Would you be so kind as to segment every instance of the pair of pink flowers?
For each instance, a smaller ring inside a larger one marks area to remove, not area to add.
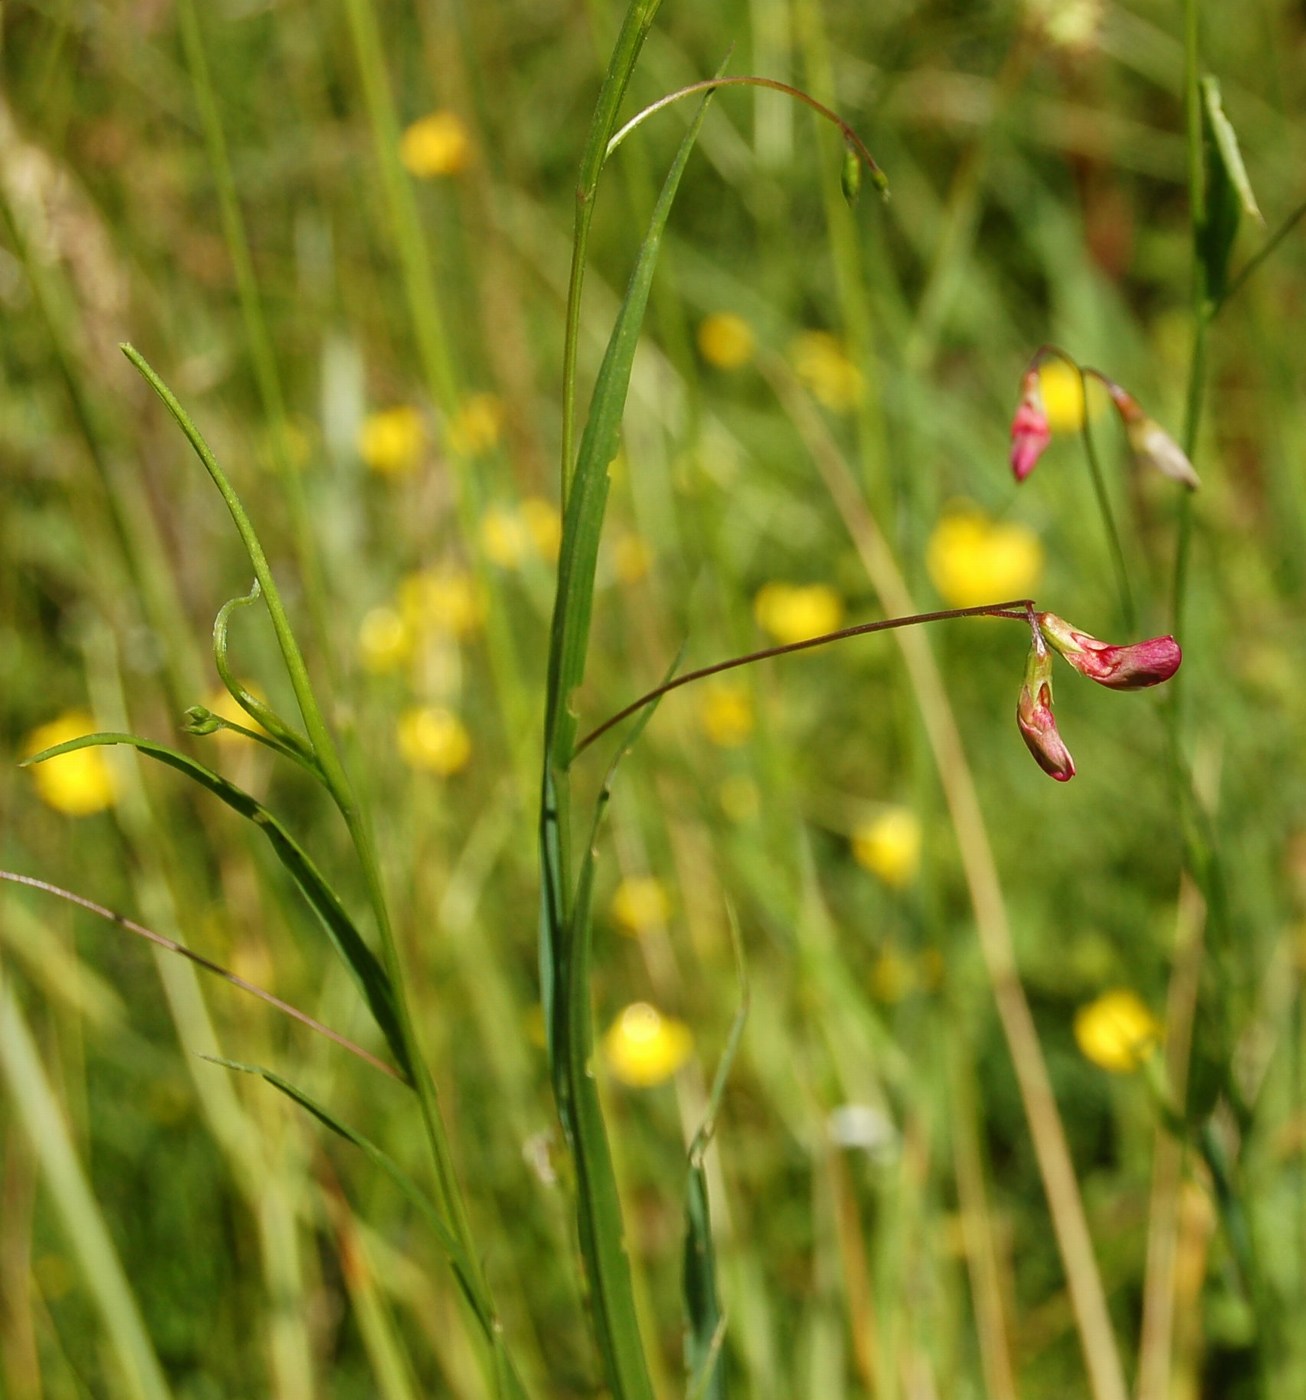
[[[1067,781],[1075,775],[1074,760],[1058,731],[1052,709],[1052,649],[1083,675],[1111,689],[1130,690],[1158,685],[1174,675],[1182,662],[1181,648],[1170,634],[1123,646],[1110,644],[1086,634],[1050,612],[1030,612],[1033,637],[1017,708],[1017,721],[1023,740],[1042,769],[1058,781]]]
[[[1190,489],[1197,489],[1200,483],[1190,460],[1179,445],[1138,403],[1123,387],[1091,368],[1082,368],[1061,351],[1046,346],[1035,355],[1022,379],[1020,401],[1011,426],[1011,466],[1017,481],[1022,482],[1029,476],[1051,439],[1051,429],[1041,390],[1039,368],[1043,361],[1050,358],[1062,360],[1083,377],[1095,379],[1105,387],[1124,425],[1130,449],[1139,464],[1153,467],[1169,478],[1178,481]]]

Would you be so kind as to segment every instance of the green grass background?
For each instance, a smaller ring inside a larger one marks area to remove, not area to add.
[[[577,162],[620,12],[605,4],[9,3],[0,15],[0,639],[0,864],[65,884],[179,938],[359,1038],[371,1033],[354,992],[257,836],[173,775],[116,759],[124,795],[111,814],[72,821],[43,807],[17,764],[27,733],[65,708],[90,704],[103,724],[176,743],[181,712],[216,689],[208,638],[217,607],[249,586],[249,567],[208,480],[115,345],[135,342],[202,426],[257,523],[377,827],[393,910],[488,1275],[533,1394],[599,1394],[538,1016],[534,810],[552,578],[488,563],[477,530],[488,508],[557,492],[563,311]],[[891,203],[839,201],[837,139],[773,92],[717,94],[673,212],[634,375],[608,523],[649,543],[651,571],[627,586],[603,553],[581,730],[656,683],[684,639],[688,667],[760,645],[751,599],[771,579],[832,583],[857,621],[881,610],[844,516],[813,463],[813,427],[775,391],[793,335],[817,327],[845,337],[869,387],[858,413],[815,418],[869,503],[921,608],[941,606],[922,564],[931,527],[957,496],[1037,530],[1049,557],[1039,603],[1102,635],[1120,631],[1106,542],[1074,444],[1058,444],[1018,495],[1005,464],[1007,428],[1027,355],[1049,339],[1122,381],[1174,432],[1181,424],[1191,331],[1181,7],[1144,0],[1106,5],[1098,42],[1077,54],[1044,43],[1018,4],[734,2],[695,8],[666,0],[633,80],[628,110],[730,65],[803,85],[851,120],[891,178]],[[691,690],[668,699],[619,776],[600,861],[594,999],[600,1026],[630,1000],[651,999],[693,1027],[698,1058],[671,1086],[605,1090],[641,1307],[660,1395],[681,1393],[679,1263],[685,1154],[738,1001],[726,905],[742,926],[753,1003],[711,1164],[731,1370],[739,1393],[761,1397],[976,1396],[995,1392],[975,1320],[996,1299],[1021,1396],[1087,1393],[1066,1287],[942,792],[897,645],[868,637],[752,672],[758,724],[749,745],[727,753],[705,742]],[[1306,1382],[1306,1352],[1293,1324],[1306,1297],[1304,808],[1302,250],[1294,235],[1221,316],[1211,337],[1185,647],[1183,741],[1219,850],[1224,898],[1208,923],[1193,913],[1160,697],[1117,697],[1062,674],[1058,713],[1081,774],[1054,786],[1031,765],[1011,721],[1025,643],[1008,623],[950,622],[931,633],[977,785],[1024,980],[1064,1120],[1126,1369],[1135,1375],[1156,1224],[1176,1200],[1183,1286],[1170,1395],[1295,1394]],[[268,1088],[203,1062],[198,1050],[276,1066],[421,1175],[422,1147],[408,1102],[321,1040],[90,917],[8,888],[0,894],[0,968],[9,1022],[27,1029],[94,1201],[71,1217],[48,1136],[35,1142],[11,1080],[0,1098],[0,1390],[15,1397],[485,1394],[449,1271],[392,1185]],[[1239,1276],[1192,1153],[1166,1195],[1154,1187],[1158,1116],[1142,1078],[1112,1078],[1082,1059],[1070,1033],[1075,1007],[1123,984],[1161,1013],[1207,928],[1195,1061],[1229,1071],[1241,1101],[1214,1120],[1248,1214],[1258,1277]],[[1271,229],[1302,199],[1306,26],[1299,5],[1262,0],[1208,16],[1204,42]],[[687,107],[657,117],[626,143],[600,185],[581,333],[582,385],[591,380]],[[472,567],[488,599],[486,625],[417,680],[361,671],[357,625],[413,568]],[[439,416],[483,389],[506,405],[501,448],[462,466],[440,454],[400,482],[369,475],[354,449],[359,416],[399,401]],[[340,827],[309,783],[262,752],[219,749],[195,747],[284,816],[355,908],[366,902]],[[1131,477],[1113,437],[1101,434],[1148,633],[1164,631],[1177,506],[1168,485]],[[108,1230],[167,1390],[133,1390],[107,1337],[87,1219]],[[453,700],[473,735],[472,764],[444,783],[404,767],[394,742],[397,712],[435,693]],[[912,805],[927,833],[921,880],[893,893],[851,860],[849,831],[878,802]],[[473,130],[475,160],[458,178],[414,183],[393,163],[396,132],[434,107],[453,107]],[[637,941],[620,938],[605,910],[620,877],[650,872],[673,893],[669,925]],[[697,356],[694,327],[718,309],[741,313],[757,330],[759,364],[727,375]],[[233,621],[233,658],[284,706],[271,632],[250,610]],[[878,1108],[893,1132],[878,1154],[834,1147],[828,1115],[847,1102]],[[887,1001],[873,971],[888,952],[940,972]],[[722,810],[722,782],[754,780],[760,809],[741,821]],[[994,1276],[978,1280],[965,1229],[980,1221]],[[1264,237],[1248,224],[1234,266]]]

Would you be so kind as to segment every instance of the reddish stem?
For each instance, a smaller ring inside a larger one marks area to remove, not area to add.
[[[941,610],[860,624],[796,642],[763,649],[700,668],[668,681],[629,704],[588,734],[573,750],[572,760],[610,729],[638,711],[673,690],[716,674],[764,660],[808,649],[849,638],[908,626],[974,616],[998,617],[1027,622],[1037,630],[1034,620],[1034,602],[1030,598],[965,608]]]

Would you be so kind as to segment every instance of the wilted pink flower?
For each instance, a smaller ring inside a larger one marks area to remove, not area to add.
[[[1029,655],[1017,709],[1017,719],[1021,735],[1034,758],[1043,770],[1058,781],[1067,781],[1075,775],[1074,761],[1058,731],[1052,709],[1051,656],[1040,639],[1036,638]]]
[[[1032,471],[1051,438],[1051,431],[1040,388],[1038,367],[1034,366],[1026,372],[1021,382],[1021,399],[1012,422],[1011,433],[1011,465],[1017,482],[1022,482]]]
[[[1166,635],[1123,646],[1107,643],[1082,632],[1052,613],[1039,613],[1037,617],[1038,626],[1050,644],[1073,666],[1084,675],[1109,688],[1120,689],[1144,688],[1167,681],[1180,668],[1182,652],[1173,636]]]
[[[1188,457],[1172,436],[1150,417],[1126,390],[1109,380],[1103,380],[1124,423],[1131,451],[1140,464],[1153,467],[1167,477],[1195,490],[1199,488],[1200,481]]]

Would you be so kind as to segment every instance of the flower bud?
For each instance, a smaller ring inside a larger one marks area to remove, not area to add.
[[[1119,385],[1106,381],[1107,388],[1124,424],[1130,448],[1135,458],[1141,465],[1153,467],[1163,475],[1184,485],[1191,490],[1199,489],[1200,481],[1188,457],[1176,441],[1155,420],[1148,416],[1134,398]]]
[[[1109,688],[1125,690],[1143,688],[1162,683],[1174,675],[1181,663],[1183,653],[1173,636],[1166,635],[1123,646],[1103,642],[1083,632],[1050,612],[1037,615],[1038,626],[1049,643],[1080,673]]]
[[[1011,425],[1011,465],[1017,482],[1022,482],[1032,471],[1051,438],[1051,431],[1041,393],[1038,367],[1027,370],[1021,382],[1021,399]]]
[[[1039,766],[1057,781],[1067,781],[1075,775],[1074,762],[1057,729],[1052,709],[1051,655],[1037,637],[1029,655],[1017,709],[1018,726],[1023,739]]]

